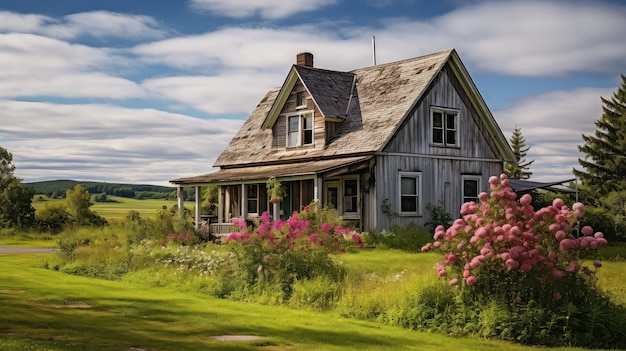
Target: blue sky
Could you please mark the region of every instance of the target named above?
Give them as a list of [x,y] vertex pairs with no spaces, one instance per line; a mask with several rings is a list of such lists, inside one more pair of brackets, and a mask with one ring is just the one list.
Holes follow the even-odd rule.
[[408,58],[455,47],[507,138],[517,124],[527,140],[534,181],[568,179],[579,155],[576,146],[582,144],[581,134],[594,133],[594,123],[601,115],[600,97],[610,97],[620,83],[619,73],[626,74],[626,2],[618,1],[349,0],[244,0],[132,1],[102,0],[0,1],[0,145],[13,153],[17,176],[27,182],[54,179],[90,180],[125,183],[168,184],[169,179],[212,172],[212,163],[268,89],[281,85],[298,52],[309,51],[315,55],[315,67],[337,70],[350,70],[372,65],[371,36],[375,34],[378,64]]

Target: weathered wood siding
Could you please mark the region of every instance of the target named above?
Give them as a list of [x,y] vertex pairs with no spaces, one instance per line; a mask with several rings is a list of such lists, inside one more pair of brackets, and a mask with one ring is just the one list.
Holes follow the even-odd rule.
[[[488,191],[488,180],[490,176],[500,174],[502,170],[502,164],[498,162],[463,160],[439,158],[426,158],[413,155],[401,156],[377,156],[375,190],[370,192],[370,201],[374,192],[377,206],[374,210],[378,219],[375,228],[379,230],[387,229],[393,224],[405,225],[412,222],[422,226],[430,219],[430,213],[425,209],[428,203],[442,207],[455,217],[458,215],[462,201],[462,189],[463,175],[479,175],[481,179],[481,191]],[[382,204],[387,198],[393,211],[400,213],[399,203],[400,197],[399,191],[400,171],[411,172],[421,172],[422,180],[421,189],[422,193],[420,215],[416,216],[403,215],[391,218],[382,212]],[[367,212],[370,216],[373,212]]]
[[[326,144],[326,136],[325,121],[321,113],[309,95],[301,81],[297,81],[291,93],[272,128],[273,137],[272,142],[272,148],[285,148],[287,140],[287,117],[302,111],[308,111],[313,110],[314,128],[314,142],[313,146],[304,146],[306,147],[323,148]],[[307,105],[306,108],[297,109],[296,96],[297,92],[304,92]]]
[[[369,193],[369,201],[375,201],[376,208],[370,208],[369,216],[375,215],[377,219],[373,228],[380,230],[386,229],[395,224],[405,225],[412,222],[422,226],[430,219],[430,213],[426,209],[426,205],[430,203],[444,208],[455,217],[458,215],[462,200],[463,175],[478,175],[481,179],[481,191],[488,191],[488,178],[493,175],[499,175],[503,168],[502,158],[489,135],[486,128],[449,66],[445,67],[440,73],[426,93],[394,135],[381,155],[377,156],[375,175],[375,195]],[[421,192],[422,191],[420,215],[390,217],[382,212],[382,204],[387,198],[393,211],[400,212],[399,175],[400,171],[411,172],[421,172],[422,176]],[[446,147],[431,145],[432,122],[431,117],[432,106],[458,110],[459,122],[458,131],[459,147]]]
[[[446,66],[439,74],[435,81],[420,102],[412,112],[410,117],[404,123],[384,150],[386,152],[434,155],[479,158],[501,158],[493,141],[489,136],[487,130],[449,66]],[[458,110],[459,118],[459,128],[458,132],[459,148],[444,147],[431,145],[432,122],[431,117],[431,107],[449,108]]]

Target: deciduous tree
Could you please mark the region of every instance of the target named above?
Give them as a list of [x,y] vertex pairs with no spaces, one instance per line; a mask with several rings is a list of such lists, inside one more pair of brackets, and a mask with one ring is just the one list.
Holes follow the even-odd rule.
[[34,222],[34,215],[35,211],[32,205],[32,198],[35,191],[21,184],[21,180],[14,176],[15,165],[11,164],[13,159],[12,154],[6,149],[0,146],[0,227],[30,227]]

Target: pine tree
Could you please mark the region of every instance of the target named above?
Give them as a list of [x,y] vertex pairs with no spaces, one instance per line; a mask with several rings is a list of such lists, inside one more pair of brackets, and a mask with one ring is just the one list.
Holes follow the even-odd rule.
[[585,170],[573,170],[574,174],[579,177],[584,185],[595,190],[595,194],[602,195],[614,190],[626,190],[626,77],[621,74],[622,84],[609,100],[601,97],[603,114],[595,123],[597,129],[594,135],[581,135],[586,144],[578,147],[579,151],[585,154],[585,158],[577,160]]
[[533,173],[529,171],[530,166],[535,160],[527,161],[525,158],[530,147],[526,145],[526,141],[521,131],[521,128],[515,127],[513,133],[509,141],[513,152],[515,156],[515,163],[511,162],[506,163],[504,172],[510,179],[529,179]]

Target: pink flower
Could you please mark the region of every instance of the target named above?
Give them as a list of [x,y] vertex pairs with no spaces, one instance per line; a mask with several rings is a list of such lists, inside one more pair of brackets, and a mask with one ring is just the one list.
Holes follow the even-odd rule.
[[477,281],[477,278],[476,277],[472,275],[472,276],[467,277],[466,280],[467,284],[470,286],[474,285]]
[[449,283],[450,286],[454,286],[458,284],[458,279],[456,278],[454,278],[450,280]]
[[487,193],[485,192],[481,192],[478,196],[480,202],[487,202],[489,197]]
[[530,205],[532,201],[532,196],[529,194],[524,194],[519,200],[522,205],[527,206],[525,205]]
[[560,300],[562,297],[560,293],[561,292],[555,292],[553,295],[554,299],[556,300]]
[[320,228],[321,230],[321,231],[325,232],[329,232],[331,229],[331,225],[328,223],[326,222],[322,224]]
[[597,260],[596,259],[593,263],[593,266],[597,268],[603,267],[602,266],[602,265],[601,261]]
[[584,226],[581,230],[581,231],[585,236],[589,236],[593,234],[593,230],[591,226]]
[[558,280],[562,279],[563,275],[563,272],[559,270],[553,270],[551,273],[552,278],[556,280]]
[[556,199],[554,199],[552,205],[558,209],[561,209],[564,205],[564,201],[562,199],[558,198]]
[[584,217],[585,209],[584,205],[582,203],[578,202],[572,206],[572,208],[577,218],[580,219]]
[[421,252],[426,252],[431,249],[432,243],[428,243],[421,248]]

